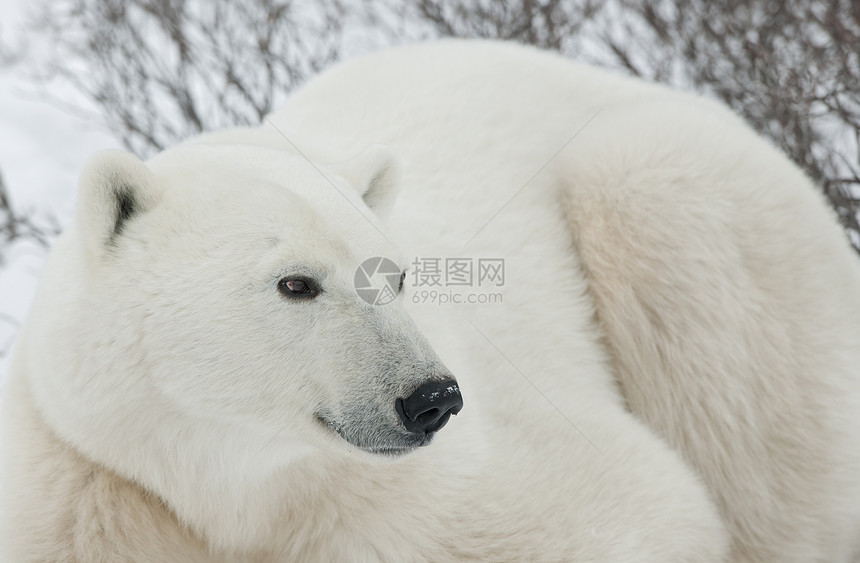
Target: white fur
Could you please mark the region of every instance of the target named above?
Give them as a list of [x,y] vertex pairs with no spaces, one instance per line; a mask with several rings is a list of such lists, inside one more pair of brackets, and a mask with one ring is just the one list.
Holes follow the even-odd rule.
[[[125,155],[98,156],[83,176],[77,224],[57,244],[16,350],[5,401],[5,537],[12,560],[263,561],[385,560],[704,561],[850,561],[857,555],[860,505],[858,346],[860,267],[813,187],[796,169],[725,110],[708,102],[612,75],[525,48],[491,43],[444,42],[381,53],[343,64],[306,85],[266,127],[207,135],[161,154],[142,166]],[[505,257],[504,303],[441,307],[413,303],[410,292],[383,308],[366,305],[350,290],[356,265],[370,256],[389,256],[406,266],[412,257]],[[396,420],[383,407],[427,379],[449,371],[459,379],[466,405],[430,445],[395,460],[363,452],[314,419],[317,412],[370,431]],[[275,289],[278,279],[300,271],[324,280],[325,293],[311,302],[287,302]],[[111,200],[117,177],[140,193],[139,210],[114,234]]]

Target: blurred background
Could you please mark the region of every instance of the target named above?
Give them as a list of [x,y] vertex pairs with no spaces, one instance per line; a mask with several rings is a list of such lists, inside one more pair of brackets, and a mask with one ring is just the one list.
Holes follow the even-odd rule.
[[503,2],[487,0],[39,0],[0,5],[0,382],[5,375],[10,347],[29,306],[44,259],[54,240],[72,218],[77,176],[90,153],[103,148],[123,148],[145,158],[196,133],[236,125],[257,124],[298,86],[337,60],[393,45],[445,37],[492,38],[533,45],[575,59],[723,100],[804,169],[826,196],[856,249],[860,246],[860,1],[847,0],[510,0]]

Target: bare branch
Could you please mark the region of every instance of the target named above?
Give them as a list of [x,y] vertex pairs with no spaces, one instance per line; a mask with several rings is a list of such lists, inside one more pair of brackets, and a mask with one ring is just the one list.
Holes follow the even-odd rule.
[[10,195],[1,174],[0,176],[0,265],[4,262],[3,252],[14,242],[25,240],[31,240],[46,249],[50,248],[54,240],[59,234],[61,230],[58,222],[54,216],[50,215],[41,222],[37,222],[32,214],[16,211],[12,203]]
[[34,30],[45,36],[52,47],[50,56],[37,63],[36,77],[43,86],[59,82],[73,87],[84,98],[96,104],[107,124],[130,150],[144,157],[201,131],[258,123],[285,94],[338,56],[342,38],[342,11],[338,0],[325,0],[312,5],[272,0],[213,0],[208,2],[179,0],[43,0]]

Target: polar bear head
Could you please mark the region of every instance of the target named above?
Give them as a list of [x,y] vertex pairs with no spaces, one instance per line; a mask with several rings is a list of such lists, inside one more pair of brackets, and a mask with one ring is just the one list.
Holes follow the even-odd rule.
[[165,455],[194,443],[218,449],[232,440],[236,450],[280,452],[282,461],[310,451],[396,455],[424,446],[462,404],[455,381],[398,301],[380,307],[368,303],[357,294],[353,280],[358,266],[370,257],[385,257],[405,265],[374,212],[391,206],[396,171],[390,153],[379,147],[339,166],[324,167],[297,153],[258,146],[196,143],[169,150],[145,163],[123,152],[107,152],[93,157],[81,179],[75,226],[62,238],[46,270],[32,318],[28,356],[35,401],[60,433],[105,463],[135,467],[121,443],[139,444],[140,455]]

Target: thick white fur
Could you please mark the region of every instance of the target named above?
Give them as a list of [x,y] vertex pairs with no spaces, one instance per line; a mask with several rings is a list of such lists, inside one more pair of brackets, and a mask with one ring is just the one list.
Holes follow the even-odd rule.
[[[97,225],[76,225],[57,245],[15,353],[4,405],[4,533],[8,558],[15,561],[321,561],[325,560],[754,561],[852,561],[857,557],[860,526],[860,346],[860,267],[809,180],[725,110],[713,104],[509,44],[446,42],[380,53],[339,66],[306,86],[266,128],[219,133],[167,151],[142,167],[117,154],[96,159],[82,181],[79,214]],[[393,461],[358,451],[312,418],[319,404],[336,412],[411,388],[442,368],[458,377],[466,407],[428,447]],[[357,263],[377,254],[408,262],[410,257],[505,257],[504,303],[441,307],[413,303],[409,295],[371,312],[348,292]],[[117,174],[143,191],[143,211],[105,244],[99,217],[104,190]],[[325,273],[330,295],[299,307],[279,301],[274,282],[297,267]],[[418,367],[389,381],[376,376],[392,356]],[[383,226],[363,204],[363,192],[377,210],[391,211]],[[397,176],[401,194],[390,210]]]

